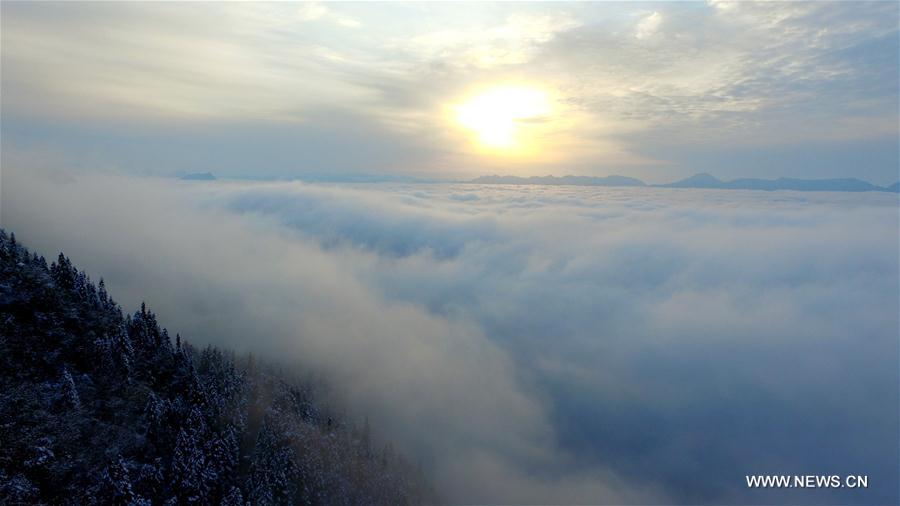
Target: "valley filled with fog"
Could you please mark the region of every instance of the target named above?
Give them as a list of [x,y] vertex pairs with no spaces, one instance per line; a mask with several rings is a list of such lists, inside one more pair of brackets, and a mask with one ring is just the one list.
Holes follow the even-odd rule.
[[[132,310],[145,300],[169,328],[194,341],[257,354],[325,379],[332,402],[359,418],[369,417],[375,438],[391,442],[420,465],[449,502],[701,503],[794,502],[886,503],[896,499],[896,438],[898,422],[898,203],[897,194],[456,184],[309,184],[297,182],[181,181],[92,172],[73,173],[4,167],[2,225],[48,257],[62,250]],[[746,474],[868,474],[867,490],[747,490]]]

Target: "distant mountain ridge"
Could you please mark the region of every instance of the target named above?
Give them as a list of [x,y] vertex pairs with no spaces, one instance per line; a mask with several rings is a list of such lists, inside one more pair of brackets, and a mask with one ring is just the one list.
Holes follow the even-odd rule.
[[891,187],[881,187],[856,178],[806,179],[789,178],[783,177],[775,179],[743,178],[727,181],[722,181],[707,173],[702,173],[671,183],[657,186],[675,188],[740,189],[769,191],[782,190],[807,191],[848,191],[852,192],[867,191],[896,191],[897,184]]
[[560,177],[554,176],[540,176],[528,177],[492,175],[480,177],[465,181],[469,183],[486,184],[553,185],[632,187],[644,186],[670,188],[729,189],[775,191],[780,190],[805,191],[828,191],[851,192],[878,191],[900,193],[900,181],[886,187],[878,186],[856,178],[802,179],[781,177],[776,179],[742,178],[729,181],[723,181],[707,173],[701,173],[667,184],[649,185],[637,178],[615,175],[599,177],[569,175]]
[[190,180],[209,181],[216,180],[216,177],[210,172],[205,172],[201,173],[191,173],[184,175],[179,179],[183,180]]
[[612,175],[603,177],[581,176],[568,175],[560,177],[550,175],[546,176],[534,176],[525,178],[517,176],[505,176],[492,175],[488,176],[482,176],[467,182],[483,184],[520,184],[543,185],[566,185],[589,186],[646,186],[646,183],[638,179],[619,175]]

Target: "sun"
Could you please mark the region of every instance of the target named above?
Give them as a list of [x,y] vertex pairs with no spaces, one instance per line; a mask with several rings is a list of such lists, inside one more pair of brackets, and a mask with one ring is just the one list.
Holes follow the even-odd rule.
[[458,124],[474,133],[478,144],[488,150],[510,154],[531,151],[533,147],[535,125],[539,124],[551,114],[551,102],[546,91],[536,87],[515,85],[493,87],[475,94],[454,107],[455,118]]

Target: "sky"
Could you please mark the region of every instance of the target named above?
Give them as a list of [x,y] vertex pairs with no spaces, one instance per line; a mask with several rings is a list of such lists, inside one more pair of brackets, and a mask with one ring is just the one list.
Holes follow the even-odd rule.
[[163,176],[210,170],[221,177],[339,179],[355,175],[458,180],[491,173],[520,175],[621,174],[660,184],[703,171],[722,177],[857,177],[880,185],[898,181],[898,136],[898,4],[846,2],[738,3],[714,2],[562,3],[82,3],[4,2],[2,6],[2,144],[4,165],[64,159],[69,166]]

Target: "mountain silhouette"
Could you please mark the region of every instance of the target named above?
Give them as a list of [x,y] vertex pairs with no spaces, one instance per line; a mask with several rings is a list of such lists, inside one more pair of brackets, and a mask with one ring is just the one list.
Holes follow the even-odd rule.
[[529,177],[492,175],[479,177],[464,182],[478,184],[548,185],[604,186],[615,187],[635,187],[646,186],[668,188],[722,189],[775,191],[779,190],[855,192],[878,191],[900,193],[900,182],[883,187],[855,178],[804,179],[781,177],[776,179],[742,178],[729,181],[723,181],[708,173],[699,173],[692,176],[667,184],[649,185],[638,179],[625,176],[613,175],[602,177],[568,175],[560,177],[550,175]]

